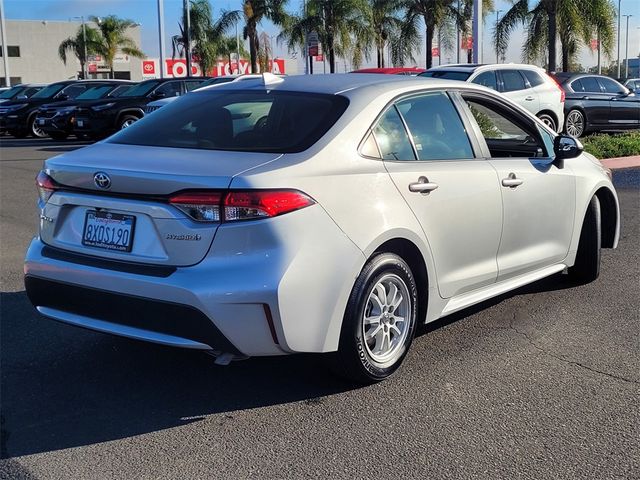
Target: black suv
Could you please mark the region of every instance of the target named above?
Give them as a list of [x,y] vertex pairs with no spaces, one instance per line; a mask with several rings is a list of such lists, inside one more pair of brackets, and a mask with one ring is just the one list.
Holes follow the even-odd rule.
[[[78,107],[95,100],[110,99],[116,98],[137,84],[134,82],[123,80],[105,80],[80,94],[74,100],[62,101],[43,105],[37,110],[35,123],[37,127],[55,140],[63,140],[73,133],[76,119],[76,111]],[[84,137],[79,133],[78,138]]]
[[0,103],[4,103],[13,100],[29,98],[46,86],[46,84],[18,84],[0,93]]
[[100,80],[88,80],[82,81],[68,80],[50,84],[29,98],[25,99],[17,99],[0,104],[0,130],[5,130],[16,138],[22,138],[31,135],[37,138],[47,137],[45,133],[38,127],[35,121],[37,111],[43,104],[48,103],[73,99],[88,89],[99,84]]
[[153,100],[181,95],[194,89],[209,78],[203,77],[196,78],[168,79],[156,79],[144,81],[131,88],[116,98],[103,99],[86,102],[77,107],[74,134],[87,135],[95,139],[104,137],[116,131],[127,127],[144,116],[143,110],[145,105]]

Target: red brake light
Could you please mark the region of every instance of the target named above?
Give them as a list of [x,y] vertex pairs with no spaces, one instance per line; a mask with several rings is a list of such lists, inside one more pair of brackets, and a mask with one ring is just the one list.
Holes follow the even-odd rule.
[[565,103],[566,94],[564,90],[558,81],[553,77],[548,75],[549,77],[558,88],[560,90],[561,96],[561,103]]
[[220,206],[222,198],[222,192],[206,191],[196,192],[185,192],[174,195],[169,200],[169,202],[194,219],[198,221],[209,222],[220,222]]
[[59,189],[59,185],[47,174],[43,171],[40,171],[36,178],[36,184],[39,196],[42,201],[46,203],[53,193],[58,189]]
[[169,202],[197,221],[210,222],[226,222],[273,217],[306,207],[315,203],[313,199],[301,192],[294,190],[248,190],[246,191],[232,191],[227,193],[216,191],[193,191],[182,192],[170,197]]

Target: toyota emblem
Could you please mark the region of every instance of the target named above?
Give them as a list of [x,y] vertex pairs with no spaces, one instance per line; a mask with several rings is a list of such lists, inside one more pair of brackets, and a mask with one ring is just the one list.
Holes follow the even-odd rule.
[[105,173],[103,172],[98,172],[94,174],[94,182],[97,187],[103,189],[109,189],[111,185],[111,180],[109,176]]

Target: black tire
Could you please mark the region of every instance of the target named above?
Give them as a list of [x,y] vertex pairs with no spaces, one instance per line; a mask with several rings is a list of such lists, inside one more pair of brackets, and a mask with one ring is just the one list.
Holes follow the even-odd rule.
[[596,195],[591,200],[584,217],[583,223],[580,236],[575,264],[568,269],[569,278],[573,281],[580,284],[585,284],[593,281],[597,279],[600,273],[601,251],[601,213],[600,204]]
[[59,133],[55,132],[57,133],[49,133],[49,136],[54,140],[59,141],[63,141],[67,139],[68,135],[67,133]]
[[133,115],[123,115],[125,116],[121,117],[118,123],[118,130],[121,130],[126,128],[131,125],[130,124],[134,123],[139,120],[139,118]]
[[587,131],[586,127],[587,121],[585,114],[581,110],[577,109],[571,109],[565,117],[564,132],[573,137],[578,138],[584,135]]
[[557,132],[557,128],[558,128],[557,122],[550,114],[544,113],[539,113],[537,116],[539,119],[555,132]]
[[[404,260],[395,254],[381,253],[369,260],[358,277],[353,288],[345,311],[338,350],[332,357],[332,369],[338,374],[360,384],[371,384],[385,379],[391,375],[399,368],[409,349],[414,337],[416,325],[418,296],[416,283],[410,268]],[[365,339],[365,314],[370,307],[370,298],[377,284],[390,278],[393,282],[402,281],[408,293],[408,306],[401,303],[397,309],[403,308],[407,323],[402,335],[397,340],[396,346],[391,349],[393,356],[385,363],[380,363],[373,358],[370,352],[371,347]],[[391,340],[391,327],[385,326],[384,332],[388,332]],[[368,341],[377,342],[377,336]],[[391,311],[391,317],[398,312]],[[387,323],[395,320],[387,318]],[[369,324],[369,328],[379,328]],[[382,329],[382,320],[378,326]]]
[[8,131],[8,134],[12,136],[17,139],[19,139],[26,138],[27,134],[27,132],[25,131],[21,131],[11,130],[13,131]]

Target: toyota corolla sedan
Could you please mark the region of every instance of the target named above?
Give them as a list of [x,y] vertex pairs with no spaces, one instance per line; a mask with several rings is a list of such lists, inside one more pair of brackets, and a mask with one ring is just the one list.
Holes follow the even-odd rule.
[[396,371],[407,354],[418,326],[564,270],[578,283],[598,278],[601,248],[616,248],[619,235],[619,205],[608,171],[573,138],[555,134],[534,116],[492,90],[471,83],[365,74],[277,77],[266,74],[261,79],[192,92],[103,142],[49,159],[37,177],[39,233],[27,250],[24,279],[30,300],[42,315],[71,325],[171,346],[208,351],[222,364],[239,358],[308,352],[325,353],[332,367],[359,383],[380,381]]

